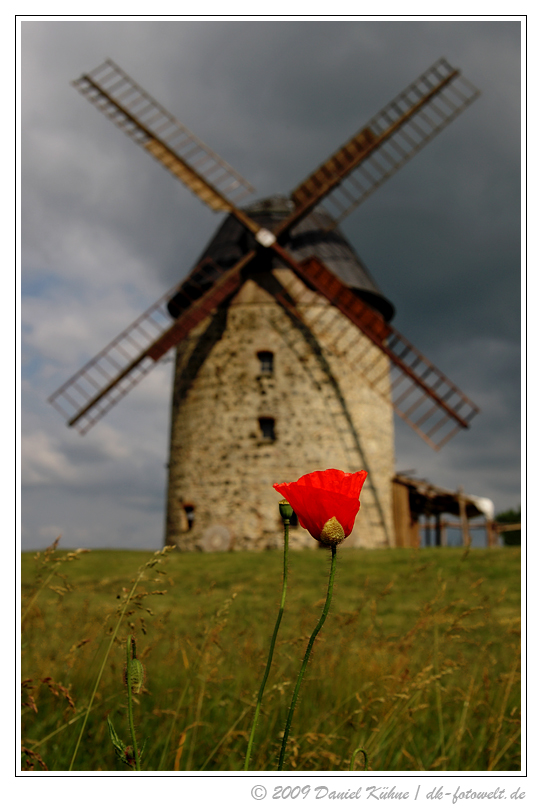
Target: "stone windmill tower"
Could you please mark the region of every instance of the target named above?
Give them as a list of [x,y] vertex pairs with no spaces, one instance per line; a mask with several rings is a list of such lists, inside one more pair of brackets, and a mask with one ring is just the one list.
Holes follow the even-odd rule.
[[[393,410],[436,449],[474,417],[478,408],[389,324],[395,309],[377,288],[368,271],[338,228],[338,223],[478,96],[478,91],[441,59],[373,118],[287,197],[275,196],[240,209],[239,202],[253,188],[186,129],[110,60],[73,83],[83,94],[211,207],[228,215],[186,279],[156,303],[50,397],[51,402],[84,434],[168,352],[177,347],[172,405],[166,542],[184,549],[257,549],[275,545],[281,536],[272,482],[292,480],[311,470],[333,467],[348,471],[364,469],[369,473],[356,526],[348,543],[359,546],[393,546],[392,479],[394,475]],[[313,546],[313,539],[301,527],[292,536],[293,546]]]

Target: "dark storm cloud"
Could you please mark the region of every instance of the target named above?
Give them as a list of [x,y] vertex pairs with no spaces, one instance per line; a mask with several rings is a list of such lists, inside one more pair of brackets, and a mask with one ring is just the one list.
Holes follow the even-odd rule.
[[66,429],[45,398],[154,300],[186,274],[220,220],[76,93],[68,83],[110,56],[186,125],[257,187],[258,196],[288,192],[384,105],[442,55],[482,91],[482,97],[344,222],[342,227],[385,294],[396,304],[396,327],[483,408],[471,427],[436,455],[399,421],[397,425],[397,468],[415,470],[437,484],[491,497],[501,510],[519,503],[520,193],[520,26],[519,22],[439,21],[434,22],[230,21],[127,22],[23,22],[22,29],[23,262],[24,410],[26,482],[32,497],[25,502],[25,544],[37,547],[58,527],[89,545],[160,543],[167,449],[170,364],[155,371],[83,439]]

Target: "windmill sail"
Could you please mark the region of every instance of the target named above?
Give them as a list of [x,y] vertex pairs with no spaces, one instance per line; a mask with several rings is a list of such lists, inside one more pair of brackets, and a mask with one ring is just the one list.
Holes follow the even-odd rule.
[[232,204],[239,205],[246,196],[254,192],[253,188],[242,176],[187,129],[109,58],[102,65],[72,83],[75,87],[133,140],[144,148],[159,161],[214,210],[231,211]]
[[[391,399],[394,411],[434,449],[438,450],[460,429],[467,428],[479,409],[468,397],[396,330],[386,323],[378,313],[362,301],[314,256],[296,265],[294,269],[300,279],[309,284],[316,292],[299,283],[287,285],[286,289],[303,313],[322,296],[340,312],[347,316],[354,325],[367,335],[382,352],[368,353],[362,348],[356,349],[355,335],[345,336],[343,319],[336,318],[335,323],[318,308],[316,317],[310,322],[304,314],[303,321],[312,330],[318,329],[318,321],[324,317],[326,338],[330,346],[347,353],[351,363],[369,384],[385,398],[390,396],[389,381],[390,369],[385,357],[391,362]],[[281,304],[287,307],[287,300],[281,298]]]
[[288,227],[325,199],[328,212],[337,224],[409,160],[481,94],[478,90],[442,58],[380,111],[353,137],[298,186],[290,195],[296,211],[280,230]]
[[[249,258],[222,274],[217,281],[217,265],[208,259],[199,264],[198,269],[202,283],[199,291],[192,286],[189,294],[187,286],[178,285],[163,296],[50,396],[49,401],[64,417],[70,426],[76,426],[80,434],[84,435],[97,422],[149,372],[161,358],[240,285],[240,271]],[[181,317],[172,324],[166,305],[181,288],[185,298],[186,308]],[[208,286],[203,282],[207,276],[214,283]]]

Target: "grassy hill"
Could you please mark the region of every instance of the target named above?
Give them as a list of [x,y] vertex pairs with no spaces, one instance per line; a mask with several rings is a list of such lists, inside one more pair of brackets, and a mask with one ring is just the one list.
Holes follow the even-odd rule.
[[[201,555],[169,553],[143,569],[132,600],[126,602],[138,571],[152,556],[147,552],[101,550],[68,561],[64,551],[22,555],[22,627],[23,769],[68,770],[98,674],[106,662],[74,761],[73,770],[124,770],[116,759],[108,736],[107,717],[109,713],[121,738],[128,739],[123,673],[125,642],[129,632],[136,636],[138,655],[146,668],[146,683],[135,710],[139,741],[147,741],[141,762],[144,770],[242,770],[257,691],[262,677],[281,592],[282,552]],[[334,596],[328,619],[316,642],[293,720],[284,769],[303,771],[348,770],[353,750],[365,748],[371,770],[520,770],[520,549],[471,549],[467,556],[458,548],[373,551],[339,549]],[[255,739],[251,770],[275,770],[287,710],[305,647],[324,602],[330,555],[321,550],[291,553],[287,601]],[[116,637],[112,634],[125,608]]]

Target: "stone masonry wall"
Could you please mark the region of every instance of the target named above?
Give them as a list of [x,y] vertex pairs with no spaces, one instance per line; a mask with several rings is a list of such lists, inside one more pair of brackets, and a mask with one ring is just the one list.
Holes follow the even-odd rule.
[[[310,295],[311,304],[298,304],[303,320],[315,323],[309,332],[281,307],[272,296],[274,285],[302,284],[288,270],[279,270],[274,276],[249,278],[231,302],[199,325],[178,347],[173,397],[166,542],[182,549],[260,549],[282,545],[282,527],[277,506],[280,496],[271,488],[274,482],[291,481],[310,471],[329,468],[351,471],[365,469],[370,473],[361,495],[361,508],[353,533],[344,544],[367,547],[394,546],[392,511],[392,479],[395,471],[392,404],[367,385],[352,361],[352,352],[373,353],[386,372],[387,358],[350,321],[324,300]],[[318,545],[301,526],[291,531],[291,547],[313,547]],[[258,352],[273,352],[273,373],[262,371]],[[260,419],[274,419],[275,439],[263,437]],[[326,326],[333,316],[333,329]]]

